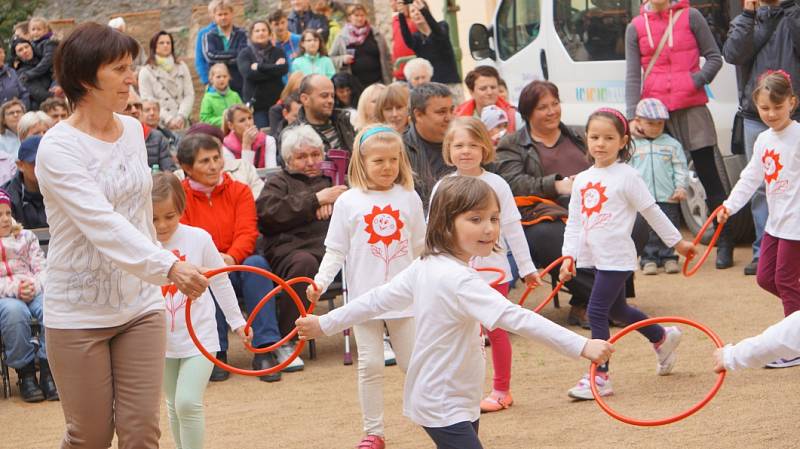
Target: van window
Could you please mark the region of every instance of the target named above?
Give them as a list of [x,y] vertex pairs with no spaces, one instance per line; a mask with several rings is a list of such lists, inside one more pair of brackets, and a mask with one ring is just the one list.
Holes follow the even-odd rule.
[[[640,0],[554,0],[554,23],[560,40],[570,56],[575,61],[604,61],[625,59],[625,31],[632,18],[639,14]],[[718,45],[721,49],[727,34],[729,23],[732,16],[730,0],[690,0],[691,6],[699,10],[706,19]]]
[[524,48],[538,36],[540,27],[540,6],[538,0],[504,0],[500,6],[497,17],[498,51],[500,58],[506,60]]

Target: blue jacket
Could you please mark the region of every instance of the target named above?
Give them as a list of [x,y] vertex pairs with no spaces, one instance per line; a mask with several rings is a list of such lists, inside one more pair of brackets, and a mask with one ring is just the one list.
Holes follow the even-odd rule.
[[292,10],[288,17],[288,27],[289,31],[295,34],[301,35],[303,31],[307,29],[322,30],[322,35],[323,39],[327,44],[329,36],[329,21],[324,15],[316,14],[308,10],[299,15],[295,10]]
[[687,189],[689,179],[687,161],[681,144],[675,139],[664,132],[662,135],[653,140],[638,138],[634,139],[633,155],[629,163],[640,173],[652,196],[659,202],[675,202],[669,200],[677,188]]
[[[274,41],[274,46],[283,49],[290,73],[292,70],[292,62],[296,54],[299,53],[301,36],[293,33],[289,33],[290,35],[288,40],[283,42]],[[288,80],[288,75],[284,75],[282,79],[283,83],[286,84]]]
[[14,69],[4,64],[0,69],[0,104],[4,103],[14,98],[20,99],[25,104],[26,110],[30,109],[30,101],[28,89],[20,82],[18,75]]
[[217,63],[223,63],[227,65],[231,76],[230,87],[238,93],[242,93],[243,85],[243,80],[237,65],[237,57],[240,51],[248,46],[248,40],[247,33],[241,28],[234,26],[230,35],[228,48],[226,50],[222,37],[218,32],[216,28],[203,36],[203,53],[209,67]]
[[195,65],[201,82],[205,85],[209,84],[208,75],[209,65],[205,58],[203,50],[203,44],[204,36],[211,31],[216,31],[216,24],[213,22],[198,31],[195,48]]

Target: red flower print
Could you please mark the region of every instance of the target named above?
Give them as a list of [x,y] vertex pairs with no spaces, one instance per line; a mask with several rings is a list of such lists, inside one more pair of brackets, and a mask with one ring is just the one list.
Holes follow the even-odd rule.
[[609,199],[605,194],[606,188],[600,182],[596,183],[589,182],[584,188],[580,190],[581,198],[581,211],[588,218],[594,213],[599,213],[602,209],[603,204]]
[[767,184],[778,179],[780,172],[783,167],[780,163],[780,154],[775,152],[774,150],[766,150],[762,158],[762,162],[765,174],[764,179]]
[[401,238],[401,230],[405,225],[400,219],[400,210],[392,210],[391,205],[387,205],[383,209],[373,206],[372,212],[364,217],[366,225],[365,231],[370,235],[369,244],[374,244],[382,241],[386,246],[390,245],[392,241],[399,241]]

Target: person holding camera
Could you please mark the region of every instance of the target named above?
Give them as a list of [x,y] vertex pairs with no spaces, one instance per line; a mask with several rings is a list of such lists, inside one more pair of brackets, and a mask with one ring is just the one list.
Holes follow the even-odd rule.
[[[759,118],[757,108],[750,95],[758,83],[758,79],[765,70],[783,70],[789,74],[795,92],[800,91],[800,10],[800,6],[793,0],[745,0],[742,13],[733,19],[730,25],[727,39],[723,47],[723,55],[726,61],[737,66],[737,82],[739,90],[740,111],[743,121],[743,135],[744,149],[748,160],[752,157],[754,144],[757,136],[768,128]],[[744,269],[744,275],[756,275],[761,241],[768,215],[764,186],[763,184],[751,198],[751,207],[756,233],[756,238],[753,244],[753,259]],[[791,119],[800,120],[800,111],[794,110]]]

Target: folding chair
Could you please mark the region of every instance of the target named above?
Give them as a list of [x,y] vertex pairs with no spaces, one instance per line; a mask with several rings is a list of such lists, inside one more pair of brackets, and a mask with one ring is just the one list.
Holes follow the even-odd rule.
[[[7,400],[11,395],[11,385],[9,368],[6,362],[5,346],[2,338],[2,334],[0,334],[0,376],[2,377],[3,387],[3,397]],[[35,348],[34,354],[36,358],[37,356],[40,343],[39,335],[41,330],[40,328],[40,324],[36,318],[31,318],[30,326],[31,328],[31,342]],[[34,362],[38,362],[37,358]]]

